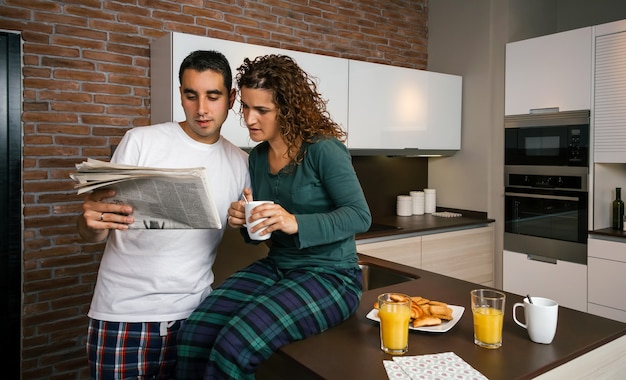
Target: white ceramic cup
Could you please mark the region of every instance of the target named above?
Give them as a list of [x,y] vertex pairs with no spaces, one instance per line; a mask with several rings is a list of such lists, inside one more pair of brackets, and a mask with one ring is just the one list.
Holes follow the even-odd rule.
[[248,222],[252,210],[256,207],[262,204],[273,204],[273,201],[252,201],[245,203],[245,215],[246,223],[245,225],[247,229],[249,235],[252,240],[266,240],[270,238],[271,234],[270,233],[264,235],[260,235],[261,230],[262,231],[266,229],[264,228],[255,232],[251,232],[251,228],[257,224],[267,219],[268,218],[263,218],[256,220],[252,223]]
[[412,214],[415,215],[423,215],[425,210],[425,199],[424,192],[422,191],[412,191],[408,194],[410,194],[412,201]]
[[407,195],[398,195],[397,198],[396,207],[397,215],[400,216],[411,216],[413,208],[412,204],[412,200],[411,196]]
[[[513,307],[513,316],[514,320],[518,325],[527,329],[530,338],[534,343],[550,344],[555,336],[557,326],[558,314],[558,303],[551,299],[540,297],[532,297],[532,303],[528,302],[528,298],[524,298],[523,303],[515,303]],[[517,319],[516,311],[517,307],[524,307],[525,324],[521,322]]]

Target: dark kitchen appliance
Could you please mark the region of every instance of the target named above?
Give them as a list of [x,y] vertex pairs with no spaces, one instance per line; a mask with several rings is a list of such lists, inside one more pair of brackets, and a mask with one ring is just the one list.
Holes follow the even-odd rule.
[[561,260],[586,264],[587,257],[588,207],[587,173],[554,173],[538,170],[524,169],[523,174],[508,167],[506,174],[505,201],[505,220],[504,249],[517,252],[528,254],[540,260],[544,258],[549,261]]
[[512,165],[588,167],[589,163],[589,110],[575,111],[505,116],[505,165]]
[[572,111],[552,114],[520,115],[505,118],[505,216],[504,249],[525,254],[532,259],[554,263],[558,260],[587,264],[588,202],[589,142],[589,111]]

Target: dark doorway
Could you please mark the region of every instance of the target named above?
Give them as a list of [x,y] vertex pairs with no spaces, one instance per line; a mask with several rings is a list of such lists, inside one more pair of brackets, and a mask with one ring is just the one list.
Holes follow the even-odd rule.
[[3,358],[2,373],[4,378],[19,379],[21,350],[20,344],[21,330],[20,326],[21,310],[21,216],[22,212],[21,187],[21,42],[20,35],[0,32],[0,196],[0,260],[0,296],[2,307],[0,311],[0,328],[3,345],[7,353]]

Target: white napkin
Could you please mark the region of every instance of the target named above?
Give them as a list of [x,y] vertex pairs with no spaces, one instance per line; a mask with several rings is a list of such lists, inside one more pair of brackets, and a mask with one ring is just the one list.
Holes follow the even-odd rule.
[[387,372],[389,379],[422,380],[450,379],[473,380],[487,380],[487,378],[468,364],[461,358],[452,352],[415,356],[397,357],[393,357],[393,360],[384,360],[383,363]]

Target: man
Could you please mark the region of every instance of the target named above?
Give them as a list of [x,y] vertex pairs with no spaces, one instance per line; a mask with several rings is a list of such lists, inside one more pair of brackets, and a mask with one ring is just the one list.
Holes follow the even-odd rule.
[[[172,377],[176,359],[176,335],[182,322],[209,293],[214,278],[212,268],[218,245],[223,235],[223,229],[189,230],[129,229],[128,225],[133,223],[132,206],[104,203],[104,199],[113,195],[112,190],[98,190],[87,196],[83,205],[84,212],[77,220],[79,234],[88,242],[100,242],[107,239],[89,312],[89,324],[87,350],[92,379],[116,379],[137,378],[168,379]],[[207,167],[210,186],[219,212],[225,226],[228,206],[240,197],[244,188],[250,186],[246,154],[220,135],[221,128],[235,99],[235,91],[232,87],[232,73],[227,59],[220,53],[213,51],[195,51],[185,58],[179,70],[180,92],[186,120],[179,123],[172,122],[128,130],[110,160],[115,163],[166,168]]]

